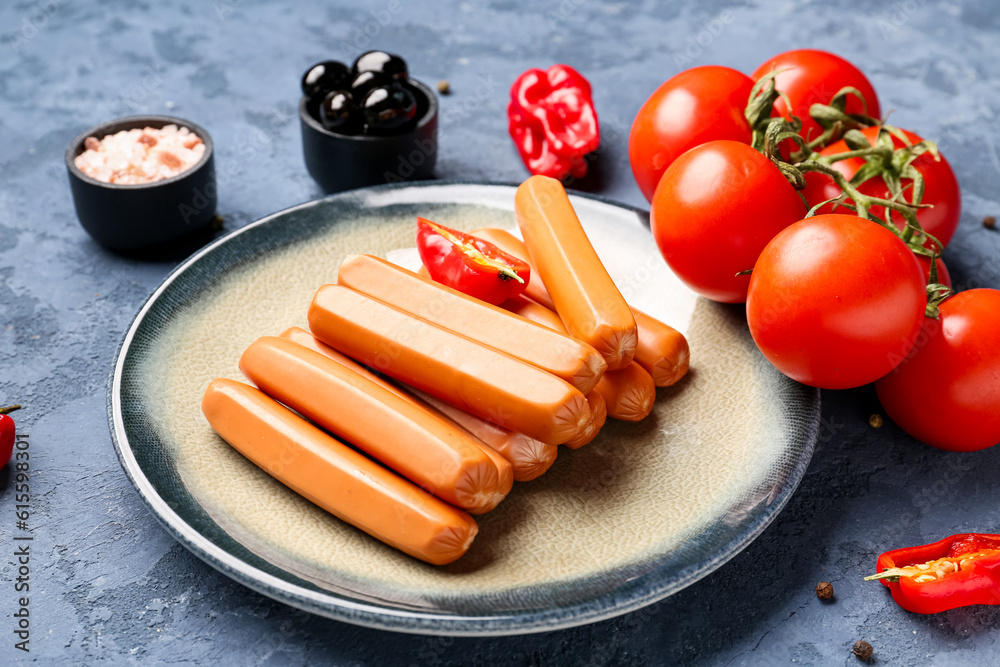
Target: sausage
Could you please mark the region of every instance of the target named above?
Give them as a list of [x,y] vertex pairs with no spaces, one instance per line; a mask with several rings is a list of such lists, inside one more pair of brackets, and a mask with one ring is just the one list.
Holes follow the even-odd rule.
[[592,411],[593,422],[595,426],[596,431],[599,432],[606,422],[607,416],[607,406],[603,395],[595,390],[587,394],[586,398]]
[[690,356],[689,344],[685,336],[670,326],[632,307],[637,326],[639,339],[634,359],[653,379],[655,386],[662,387],[671,386],[680,380],[689,370]]
[[529,178],[518,187],[515,197],[515,214],[529,254],[554,304],[570,335],[591,345],[604,357],[609,370],[620,370],[632,362],[637,344],[637,331],[634,318],[627,304],[597,255],[575,213],[562,184],[555,179],[537,175]]
[[519,295],[502,303],[501,307],[520,316],[564,334],[566,329],[558,315],[553,311],[545,306],[523,295]]
[[309,308],[308,321],[313,335],[331,347],[383,373],[485,419],[551,444],[567,441],[585,427],[590,418],[590,410],[583,394],[560,378],[461,335],[444,329],[340,285],[326,285],[319,289]]
[[[594,389],[587,394],[586,398],[591,409],[591,421],[583,431],[563,444],[573,449],[577,449],[591,442],[603,427],[607,417],[606,403],[602,395]],[[565,332],[564,326],[557,314],[538,303],[522,295],[504,302],[503,307],[515,309],[530,320],[559,331]]]
[[387,381],[364,366],[320,341],[309,332],[298,327],[292,327],[279,334],[280,338],[287,339],[316,351],[365,377],[389,391],[406,400],[413,400],[412,395],[392,383]]
[[279,337],[297,343],[315,351],[366,377],[386,389],[395,393],[400,396],[406,396],[405,392],[373,373],[369,369],[318,340],[309,332],[299,327],[291,327],[278,335]]
[[628,421],[640,421],[650,414],[655,398],[655,387],[651,375],[635,362],[620,371],[609,371],[598,384],[594,391],[601,394],[606,403],[607,415],[616,419]]
[[476,437],[447,416],[428,405],[423,404],[429,409],[435,412],[442,419],[456,427],[464,431],[475,441],[485,455],[491,460],[498,471],[498,488],[503,490],[503,495],[506,496],[512,488],[515,480],[514,473],[513,464],[500,453]]
[[[638,338],[634,359],[652,376],[656,386],[663,387],[673,385],[683,377],[689,369],[690,355],[689,345],[684,335],[668,325],[631,306],[637,328]],[[472,233],[496,245],[502,250],[527,262],[531,269],[531,277],[538,276],[537,269],[527,257],[527,251],[522,241],[505,230],[484,227]],[[540,280],[529,279],[525,294],[534,301],[550,309],[554,307],[550,296]],[[518,314],[534,319],[529,313],[514,309]]]
[[528,283],[525,289],[524,295],[554,311],[555,307],[547,290],[539,277],[537,268],[529,256],[523,241],[519,239],[508,231],[495,228],[481,228],[472,232],[473,235],[492,243],[505,252],[525,261],[530,266],[530,275]]
[[565,380],[585,394],[596,385],[607,366],[600,354],[589,345],[508,312],[371,255],[351,255],[343,261],[338,274],[338,283],[405,312],[462,335],[547,371]]
[[[514,481],[530,481],[545,473],[552,465],[556,459],[558,451],[557,446],[544,443],[521,433],[511,431],[463,411],[423,392],[413,389],[417,396],[464,428],[506,459],[512,467]],[[594,392],[588,393],[588,399]]]
[[512,299],[503,303],[505,307],[509,304],[516,308],[526,317],[537,323],[551,328],[557,331],[564,332],[566,331],[564,324],[557,314],[553,311],[540,304],[530,301],[532,300],[524,297],[524,301],[533,303],[535,305],[527,305],[523,303],[514,303]]
[[[589,443],[596,437],[606,421],[607,414],[605,400],[596,390],[592,390],[586,396],[592,417],[586,428],[578,434],[563,444],[572,449],[577,449]],[[522,295],[516,298],[508,300],[502,305],[506,308],[510,308],[531,320],[558,331],[565,332],[565,328],[562,321],[556,313],[531,299]]]
[[475,521],[466,513],[429,494],[310,424],[257,389],[230,379],[216,379],[209,384],[202,401],[202,410],[212,428],[227,442],[252,462],[297,493],[339,518],[387,544],[424,561],[437,565],[453,562],[467,551],[478,531]]
[[585,395],[591,410],[592,419],[586,430],[563,444],[572,449],[578,449],[588,444],[595,439],[603,427],[607,417],[606,404],[602,395],[596,389]]
[[411,400],[406,400],[369,379],[318,352],[283,338],[269,336],[258,339],[245,350],[239,362],[242,373],[265,393],[358,448],[419,486],[448,502],[473,513],[483,513],[494,508],[511,488],[501,489],[498,471],[491,459],[465,431],[445,422]]
[[[395,384],[387,381],[351,359],[318,340],[310,333],[298,327],[293,327],[278,335],[279,337],[294,341],[326,356],[360,374],[404,400],[415,404],[456,428],[469,431],[440,411]],[[511,489],[516,478],[511,462],[477,437],[471,439],[497,467],[499,478],[497,489],[505,496]]]

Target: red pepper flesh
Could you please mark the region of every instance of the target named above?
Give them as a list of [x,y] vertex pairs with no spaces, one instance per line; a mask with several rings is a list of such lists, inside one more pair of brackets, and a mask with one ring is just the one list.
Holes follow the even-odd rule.
[[9,462],[12,455],[15,442],[16,429],[14,420],[7,414],[21,408],[20,404],[6,407],[0,408],[0,470]]
[[417,222],[417,247],[422,261],[432,279],[437,282],[489,303],[497,305],[522,293],[531,277],[530,266],[520,259],[504,252],[491,243],[472,235],[448,228],[418,217]]
[[970,533],[954,535],[931,544],[893,550],[880,555],[877,562],[877,574],[866,579],[878,579],[889,588],[893,598],[902,608],[915,613],[929,614],[964,606],[980,604],[989,605],[1000,605],[1000,535]]
[[525,164],[531,173],[548,176],[561,180],[569,176],[580,178],[586,174],[587,166],[584,156],[596,150],[600,143],[598,118],[593,104],[590,83],[574,69],[566,65],[554,65],[547,70],[529,69],[517,78],[511,88],[511,98],[508,108],[509,130]]

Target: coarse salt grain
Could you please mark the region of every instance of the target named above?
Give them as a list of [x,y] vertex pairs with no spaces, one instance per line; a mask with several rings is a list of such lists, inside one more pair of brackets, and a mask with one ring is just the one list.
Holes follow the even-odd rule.
[[75,158],[74,163],[84,174],[102,182],[120,184],[137,184],[154,182],[176,176],[198,163],[204,155],[205,145],[201,138],[187,128],[169,124],[160,129],[148,127],[118,132],[101,138],[89,137],[83,142],[86,150]]

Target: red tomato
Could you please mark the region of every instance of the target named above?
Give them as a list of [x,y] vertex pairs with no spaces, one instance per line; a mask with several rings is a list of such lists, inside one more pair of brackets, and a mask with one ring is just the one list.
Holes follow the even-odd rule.
[[799,196],[781,173],[766,157],[746,144],[733,141],[711,141],[687,151],[666,170],[655,192],[651,207],[651,228],[661,253],[674,272],[692,289],[707,298],[727,303],[740,303],[746,300],[749,276],[735,274],[752,268],[762,250],[778,232],[804,216],[806,210]]
[[778,234],[764,250],[754,267],[748,292],[747,313],[750,332],[765,357],[783,373],[800,382],[825,389],[844,389],[867,384],[885,375],[910,351],[923,321],[926,302],[925,283],[916,257],[896,235],[878,224],[855,216],[833,214],[816,216],[797,222]]
[[754,82],[743,73],[723,66],[701,66],[681,72],[660,86],[641,107],[632,126],[629,141],[629,154],[633,173],[644,196],[651,202],[660,178],[668,166],[687,150],[708,141],[724,139],[750,143],[752,133],[744,114]]
[[888,415],[905,431],[926,444],[952,451],[974,451],[1000,444],[1000,327],[1000,289],[975,289],[955,294],[940,305],[940,320],[925,319],[923,330],[908,358],[875,385],[880,400]]
[[[845,59],[823,50],[800,49],[786,52],[772,58],[762,64],[752,75],[754,82],[773,70],[786,70],[777,75],[775,82],[777,90],[784,93],[791,102],[791,112],[803,121],[802,135],[808,140],[820,135],[823,130],[809,115],[810,106],[815,103],[828,104],[836,93],[844,87],[851,86],[859,90],[867,104],[867,115],[876,118],[880,117],[879,103],[873,87],[861,71]],[[865,105],[853,95],[847,98],[846,113],[865,113]],[[789,118],[789,108],[783,98],[775,102],[774,109],[776,114]]]
[[[911,163],[924,178],[924,192],[921,203],[933,205],[933,208],[917,210],[917,220],[926,232],[936,237],[946,246],[954,235],[961,216],[961,197],[959,185],[951,167],[943,155],[938,162],[930,153],[925,153]],[[840,195],[840,190],[830,177],[814,172],[806,173],[806,189],[802,192],[811,206]],[[877,177],[864,182],[858,189],[863,194],[883,199],[890,199],[889,190],[881,178]],[[860,157],[834,162],[832,167],[850,179],[866,162]],[[842,139],[820,151],[820,155],[830,155],[850,150]],[[876,141],[879,129],[872,126],[861,131],[873,145]],[[885,207],[874,207],[871,213],[886,220]],[[903,130],[912,143],[918,143],[923,139],[914,133]],[[905,226],[902,217],[893,212],[893,221],[900,229]],[[898,148],[905,144],[894,136],[894,145]],[[912,179],[902,179],[903,188],[912,184]],[[911,191],[907,190],[904,196],[909,200]],[[827,213],[830,207],[825,207],[820,210]]]

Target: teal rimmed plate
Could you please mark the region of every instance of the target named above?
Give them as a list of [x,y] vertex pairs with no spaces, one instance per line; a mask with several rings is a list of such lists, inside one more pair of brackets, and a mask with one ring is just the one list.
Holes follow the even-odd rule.
[[236,361],[253,339],[305,324],[309,301],[319,285],[334,281],[340,261],[349,253],[385,254],[412,245],[417,214],[463,230],[487,226],[513,227],[513,185],[427,182],[352,191],[287,209],[239,229],[193,255],[166,278],[138,313],[121,342],[109,385],[109,422],[121,464],[151,511],[176,539],[209,564],[252,589],[299,608],[351,623],[405,632],[464,635],[514,634],[559,629],[623,614],[666,597],[716,569],[750,543],[782,509],[804,473],[812,453],[819,421],[819,392],[782,377],[755,349],[740,308],[699,299],[679,282],[659,257],[644,212],[583,194],[570,197],[598,252],[629,302],[686,333],[691,345],[692,371],[678,386],[659,390],[653,415],[637,424],[610,421],[596,440],[578,451],[562,449],[552,470],[533,482],[519,483],[497,510],[477,518],[481,531],[469,552],[451,566],[433,567],[402,555],[308,503],[245,460],[210,430],[199,409],[202,390],[214,377],[240,377]]

